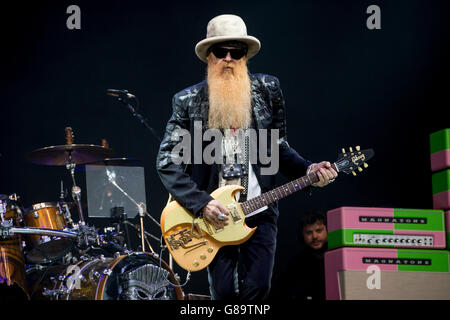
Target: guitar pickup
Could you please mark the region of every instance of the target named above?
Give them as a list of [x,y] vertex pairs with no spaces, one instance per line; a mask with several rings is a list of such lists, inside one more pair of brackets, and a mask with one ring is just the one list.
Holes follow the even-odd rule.
[[242,218],[238,211],[236,203],[232,203],[228,205],[227,206],[228,210],[229,209],[232,219],[235,224],[241,222],[242,220]]

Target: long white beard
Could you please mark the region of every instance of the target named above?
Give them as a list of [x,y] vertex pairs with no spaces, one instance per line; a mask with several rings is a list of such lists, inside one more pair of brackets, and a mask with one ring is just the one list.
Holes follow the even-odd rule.
[[251,122],[251,84],[250,79],[245,61],[238,61],[232,70],[227,70],[208,64],[208,68],[207,81],[209,93],[209,114],[208,125],[210,128],[223,129],[238,128],[245,129],[249,127]]

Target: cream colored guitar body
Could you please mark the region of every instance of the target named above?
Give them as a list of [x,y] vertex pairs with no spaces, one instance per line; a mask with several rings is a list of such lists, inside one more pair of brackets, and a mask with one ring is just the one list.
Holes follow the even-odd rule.
[[230,210],[229,223],[225,228],[216,230],[214,226],[202,218],[196,218],[188,211],[175,201],[170,202],[164,209],[161,216],[161,228],[164,240],[171,254],[177,263],[183,268],[190,271],[198,271],[208,266],[214,258],[218,250],[223,246],[240,244],[248,240],[256,230],[256,228],[249,228],[245,223],[245,215],[242,210],[240,203],[235,200],[235,193],[243,188],[237,185],[229,185],[217,189],[210,195],[220,202]]

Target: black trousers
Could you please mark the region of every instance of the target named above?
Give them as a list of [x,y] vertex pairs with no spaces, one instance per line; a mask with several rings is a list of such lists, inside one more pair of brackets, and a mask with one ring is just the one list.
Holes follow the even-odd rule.
[[277,216],[269,209],[246,219],[246,224],[250,227],[257,227],[257,229],[250,239],[240,245],[225,246],[220,249],[215,258],[208,267],[208,276],[211,298],[214,300],[233,300],[238,301],[261,300],[267,298],[269,294],[276,249],[277,227]]

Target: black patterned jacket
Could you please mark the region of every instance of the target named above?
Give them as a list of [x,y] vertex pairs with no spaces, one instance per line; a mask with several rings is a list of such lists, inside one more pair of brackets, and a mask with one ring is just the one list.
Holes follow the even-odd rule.
[[[172,135],[175,129],[185,129],[191,132],[191,155],[193,155],[194,141],[194,121],[199,121],[203,124],[202,133],[207,129],[208,112],[209,108],[207,86],[206,81],[202,82],[187,88],[175,94],[172,100],[173,113],[167,124],[164,136],[162,140],[157,158],[156,168],[163,184],[172,197],[193,214],[198,216],[201,209],[212,199],[210,193],[218,187],[219,175],[217,164],[207,165],[202,160],[202,164],[182,164],[178,165],[172,162],[171,150],[181,141]],[[312,162],[303,158],[287,144],[286,127],[286,118],[284,101],[279,81],[276,77],[264,74],[251,74],[252,103],[253,113],[252,126],[256,129],[279,129],[279,168],[281,173],[290,179],[295,179],[306,174],[306,169]],[[261,175],[260,170],[263,165],[259,161],[252,166],[263,193],[275,187],[275,175]],[[277,203],[270,206],[278,216]],[[202,143],[202,150],[211,142],[207,141]],[[269,150],[267,154],[270,154],[270,133],[268,143]]]

